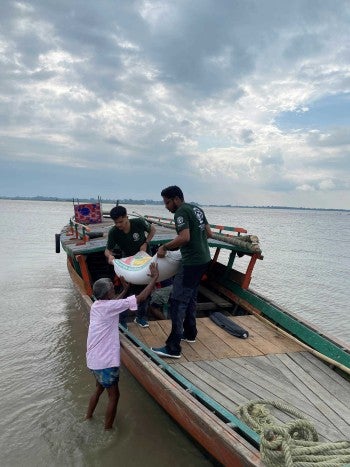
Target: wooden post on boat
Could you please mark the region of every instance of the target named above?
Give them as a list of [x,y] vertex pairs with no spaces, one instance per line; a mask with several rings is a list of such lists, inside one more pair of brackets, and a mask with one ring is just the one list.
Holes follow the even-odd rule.
[[212,260],[212,263],[216,263],[218,259],[219,254],[221,249],[220,248],[216,248],[215,253]]
[[248,289],[249,286],[251,281],[252,273],[253,270],[257,259],[258,259],[259,256],[260,255],[255,253],[255,254],[252,255],[245,274],[244,277],[241,287],[244,289]]
[[69,224],[69,229],[68,229],[66,234],[67,236],[71,236],[74,235],[74,225],[72,219],[70,219]]
[[82,235],[83,235],[82,239],[84,244],[89,241],[89,236],[87,234],[87,229],[88,228],[84,227],[82,229]]
[[76,258],[78,262],[80,267],[81,273],[84,283],[85,288],[87,295],[92,296],[91,278],[86,262],[86,256],[82,255],[76,255]]

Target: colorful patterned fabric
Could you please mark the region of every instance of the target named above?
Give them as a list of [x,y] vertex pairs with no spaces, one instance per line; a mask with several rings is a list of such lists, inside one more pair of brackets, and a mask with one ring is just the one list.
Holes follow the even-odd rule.
[[117,383],[118,383],[119,379],[119,367],[111,367],[113,368],[108,368],[100,370],[91,370],[94,375],[96,379],[104,388],[108,388]]
[[87,203],[83,204],[74,205],[75,219],[78,223],[87,224],[102,223],[102,218],[101,207],[99,203]]

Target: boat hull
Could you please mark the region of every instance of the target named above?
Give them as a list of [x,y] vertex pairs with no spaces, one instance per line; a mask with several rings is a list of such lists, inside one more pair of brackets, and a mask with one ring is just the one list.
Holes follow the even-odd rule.
[[[192,438],[198,442],[207,452],[223,465],[242,467],[262,466],[259,451],[223,421],[216,416],[187,391],[169,377],[138,348],[128,340],[127,336],[120,334],[121,358],[122,363],[146,390]],[[87,314],[92,304],[90,297],[86,294],[83,281],[67,258],[67,267],[73,283],[80,295]]]
[[[216,248],[211,265],[199,289],[199,301],[196,311],[205,313],[198,316],[199,336],[195,345],[184,343],[182,350],[182,358],[179,364],[169,359],[161,359],[150,350],[150,346],[158,346],[170,332],[171,323],[167,320],[152,321],[147,331],[130,322],[129,331],[120,330],[121,362],[147,391],[172,417],[184,430],[221,464],[231,466],[263,466],[258,449],[260,438],[252,429],[234,415],[238,407],[254,398],[272,400],[276,395],[283,400],[291,397],[296,406],[305,407],[305,413],[313,418],[318,424],[326,441],[339,439],[338,426],[347,433],[350,429],[342,414],[350,413],[350,408],[341,400],[330,400],[319,385],[330,366],[334,375],[328,375],[331,392],[336,392],[339,384],[347,386],[350,372],[350,350],[349,346],[320,331],[312,324],[292,313],[283,309],[250,289],[249,285],[255,261],[262,258],[260,253],[243,252],[233,246],[217,240],[209,246]],[[108,226],[105,222],[97,227],[101,235],[94,240],[72,239],[73,229],[68,227],[62,231],[63,240],[62,245],[67,254],[67,264],[73,283],[79,292],[86,310],[91,308],[92,283],[100,277],[109,277],[104,254]],[[232,341],[224,331],[211,322],[208,311],[219,310],[228,310],[229,317],[249,329],[249,339]],[[233,267],[235,256],[241,253],[251,257],[245,273],[236,271]],[[154,239],[155,247],[171,239],[173,234],[162,227]],[[229,256],[226,266],[217,259],[223,248]],[[333,420],[333,428],[329,430],[323,414],[325,409]],[[311,379],[309,386],[301,388],[302,381]],[[309,357],[312,352],[317,359],[317,364]],[[305,364],[310,365],[310,375],[304,369]],[[335,380],[345,376],[346,383]],[[309,395],[307,400],[303,399],[305,391]],[[318,388],[312,393],[309,387]],[[326,364],[327,368],[318,366]],[[276,390],[276,373],[278,382]],[[103,272],[100,263],[104,265]]]

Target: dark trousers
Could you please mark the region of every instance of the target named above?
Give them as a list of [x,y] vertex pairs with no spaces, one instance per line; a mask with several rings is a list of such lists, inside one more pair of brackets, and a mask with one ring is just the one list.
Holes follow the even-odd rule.
[[[136,317],[141,318],[143,318],[147,320],[147,314],[148,300],[138,304],[138,308],[136,312]],[[127,296],[136,295],[140,294],[141,292],[145,287],[145,285],[130,285],[130,287],[128,291]],[[125,325],[129,313],[129,309],[120,314],[120,324]]]
[[166,347],[168,352],[174,354],[181,354],[181,347],[180,343],[183,336],[189,339],[194,340],[197,334],[196,321],[196,308],[198,289],[201,278],[208,268],[209,262],[202,265],[188,266],[183,265],[174,278],[172,294],[170,300],[170,315],[172,322],[172,327],[171,332],[166,342]]

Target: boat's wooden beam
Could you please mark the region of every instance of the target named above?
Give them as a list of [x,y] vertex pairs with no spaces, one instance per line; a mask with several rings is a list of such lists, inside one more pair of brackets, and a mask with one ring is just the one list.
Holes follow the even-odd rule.
[[85,311],[89,311],[92,304],[92,301],[89,295],[86,294],[85,285],[83,279],[80,277],[69,259],[68,257],[67,260],[67,267],[70,275],[72,279],[73,284],[80,294],[81,297],[85,308]]
[[210,301],[211,302],[197,302],[196,306],[196,310],[199,311],[212,311],[217,310],[217,308],[218,306],[214,303]]
[[259,258],[259,255],[255,254],[252,255],[245,274],[244,273],[244,278],[242,283],[241,285],[243,289],[248,289],[249,286],[251,281],[252,275],[253,270],[257,259]]
[[215,251],[215,253],[212,260],[212,263],[216,263],[218,259],[219,254],[221,249],[218,246]]
[[214,292],[209,290],[203,286],[201,285],[200,285],[198,290],[201,295],[202,295],[208,299],[212,302],[218,307],[223,308],[230,308],[234,305],[232,303],[226,300],[218,295]]
[[86,256],[84,255],[76,255],[76,258],[79,264],[81,270],[82,276],[82,278],[84,282],[85,290],[87,295],[92,296],[91,276],[86,262]]

